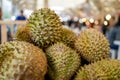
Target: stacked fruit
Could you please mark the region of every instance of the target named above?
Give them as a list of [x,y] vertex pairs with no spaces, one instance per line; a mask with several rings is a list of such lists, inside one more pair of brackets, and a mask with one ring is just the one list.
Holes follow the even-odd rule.
[[120,80],[120,61],[111,59],[109,57],[109,44],[107,40],[103,35],[102,33],[94,29],[87,29],[83,31],[77,36],[72,30],[65,28],[63,28],[59,18],[55,12],[49,9],[45,8],[43,8],[32,13],[29,19],[27,20],[26,27],[18,29],[15,37],[16,39],[15,41],[7,42],[3,44],[0,45],[0,80]]

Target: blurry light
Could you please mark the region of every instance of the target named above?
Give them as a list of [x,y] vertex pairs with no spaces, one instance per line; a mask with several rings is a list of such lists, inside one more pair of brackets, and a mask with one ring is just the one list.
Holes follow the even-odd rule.
[[107,14],[105,18],[107,19],[105,20],[110,20],[111,19],[111,15],[109,14]]
[[94,19],[92,18],[91,17],[89,21],[91,22],[89,23],[94,23]]
[[69,16],[65,16],[67,17],[60,17],[61,22],[62,21],[66,21],[65,22],[69,20]]
[[86,25],[90,25],[90,22],[88,21],[86,21]]
[[79,18],[79,23],[83,23],[81,18],[80,20]]
[[100,23],[96,20],[95,19],[95,24],[98,25]]
[[82,18],[81,20],[82,22],[86,22],[87,19],[86,18]]
[[74,17],[74,21],[78,21],[78,17]]
[[108,24],[108,22],[106,21],[104,21],[104,25],[107,26]]
[[11,20],[15,20],[16,18],[17,17],[13,16],[12,15]]
[[28,19],[31,14],[32,14],[33,10],[31,10],[26,9],[24,10],[24,14]]
[[65,19],[61,17],[59,18],[61,22],[65,21],[63,20]]

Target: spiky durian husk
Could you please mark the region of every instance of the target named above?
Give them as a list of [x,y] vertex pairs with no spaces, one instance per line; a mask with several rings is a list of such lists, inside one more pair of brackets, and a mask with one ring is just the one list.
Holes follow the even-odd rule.
[[87,65],[86,65],[79,70],[79,72],[78,72],[76,77],[75,80],[120,80],[120,61],[119,60],[109,59],[104,59],[100,61],[98,61],[98,62]]
[[32,38],[32,39],[36,45],[42,48],[45,48],[53,44],[54,43],[58,42],[61,38],[61,25],[62,25],[59,18],[55,12],[47,8],[43,8],[41,9],[40,9],[31,14],[31,15],[27,22],[27,27],[31,28],[30,29],[30,34]]
[[79,52],[83,58],[90,62],[92,62],[96,61],[106,58],[110,57],[109,56],[109,42],[108,41],[102,33],[94,29],[90,28],[90,29],[83,30],[78,36],[75,42],[75,47]]
[[75,33],[71,30],[67,28],[64,28],[63,26],[62,31],[62,39],[61,37],[62,40],[61,41],[68,46],[72,48],[74,48],[74,45],[76,37],[77,37]]
[[25,27],[20,27],[22,28],[18,28],[16,33],[15,36],[15,40],[22,41],[24,41],[32,43],[32,42],[29,31],[30,31],[29,28]]
[[79,67],[80,63],[80,58],[78,54],[73,50],[62,43],[57,43],[53,45],[46,50],[46,53],[48,61],[48,73],[51,78],[51,80],[69,80],[77,69]]
[[25,42],[15,41],[11,41],[13,42],[7,42],[3,44],[0,45],[0,80],[44,80],[44,75],[46,74],[47,68],[47,62],[45,54],[42,50],[35,46],[29,43]]

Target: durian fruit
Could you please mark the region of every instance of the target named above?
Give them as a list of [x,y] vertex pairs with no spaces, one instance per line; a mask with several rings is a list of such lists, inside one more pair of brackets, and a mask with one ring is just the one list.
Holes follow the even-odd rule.
[[35,44],[41,48],[46,48],[53,44],[57,42],[61,39],[62,34],[61,33],[61,29],[62,23],[61,23],[59,18],[55,12],[47,8],[41,8],[43,9],[36,10],[36,11],[32,13],[27,22],[26,26],[30,28],[30,33],[31,37]]
[[91,29],[86,29],[82,31],[81,32],[78,36],[76,40],[75,41],[75,46],[76,50],[80,53],[83,58],[89,62],[93,62],[106,58],[110,57],[109,56],[109,52],[110,48],[109,47],[109,43],[105,36],[100,32],[94,29],[90,28]]
[[47,48],[46,52],[48,63],[48,74],[51,79],[52,80],[69,80],[73,75],[78,68],[80,64],[80,59],[79,54],[78,54],[73,50],[62,43],[57,43],[53,45],[48,48]]
[[97,62],[87,65],[86,65],[80,69],[75,78],[75,80],[120,80],[120,61],[119,60],[109,59],[104,59],[100,61],[97,61]]
[[46,74],[47,70],[47,60],[45,54],[42,50],[35,46],[29,43],[21,41],[22,42],[18,41],[13,41],[11,42],[7,42],[5,43],[0,45],[0,80],[44,80],[44,75]]
[[15,40],[22,41],[24,41],[32,43],[32,42],[29,32],[30,31],[29,28],[25,27],[20,27],[22,28],[18,28],[16,33],[15,36]]
[[74,46],[75,40],[77,36],[76,35],[71,29],[65,28],[63,26],[62,31],[62,39],[61,37],[62,40],[61,41],[68,46],[72,48],[74,48]]

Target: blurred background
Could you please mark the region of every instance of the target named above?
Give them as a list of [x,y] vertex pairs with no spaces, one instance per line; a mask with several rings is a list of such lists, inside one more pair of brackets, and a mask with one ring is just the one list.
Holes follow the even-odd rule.
[[[32,12],[41,8],[49,8],[53,10],[59,15],[60,19],[63,24],[64,27],[69,28],[75,32],[77,34],[78,34],[83,30],[86,28],[94,28],[101,32],[106,36],[110,43],[111,51],[112,53],[116,53],[118,50],[120,43],[120,42],[116,45],[114,42],[116,41],[120,41],[120,5],[120,0],[0,0],[0,10],[2,15],[0,15],[0,19],[3,21],[7,21],[7,20],[11,21],[24,20],[24,21],[29,17]],[[11,32],[11,26],[7,26],[7,31],[8,31],[7,35],[11,38],[7,40],[11,40],[13,38],[13,34]],[[4,34],[5,36],[4,29],[1,30],[1,31],[2,38],[3,36],[2,40],[5,40]],[[0,24],[5,24],[5,22],[1,22]],[[14,27],[14,32],[16,31],[16,27]],[[116,55],[113,56],[116,57]]]
[[[55,11],[59,16],[64,25],[65,25],[72,28],[77,26],[81,29],[83,29],[83,26],[92,27],[100,28],[101,27],[97,27],[101,25],[106,27],[110,25],[111,23],[111,25],[116,23],[120,14],[120,0],[74,0],[63,0],[65,1],[59,0],[0,0],[0,6],[2,10],[2,20],[19,20],[15,18],[21,14],[21,10],[23,10],[23,15],[25,16],[26,20],[33,11],[42,8],[49,8]],[[112,20],[114,16],[114,20],[110,22],[111,18]],[[105,34],[105,32],[103,29],[103,33]]]
[[[56,11],[56,13],[60,16],[62,21],[66,21],[70,19],[71,18],[72,18],[76,21],[77,19],[88,18],[100,19],[105,17],[106,15],[110,14],[110,15],[114,15],[119,14],[120,5],[118,4],[120,4],[120,0],[74,0],[76,1],[72,0],[63,0],[65,1],[59,0],[0,0],[0,7],[2,8],[3,14],[3,19],[10,19],[14,20],[14,16],[15,18],[19,13],[20,10],[24,10],[24,15],[28,18],[32,11],[33,12],[35,10],[46,7],[50,8]],[[109,17],[111,16],[107,16]]]

